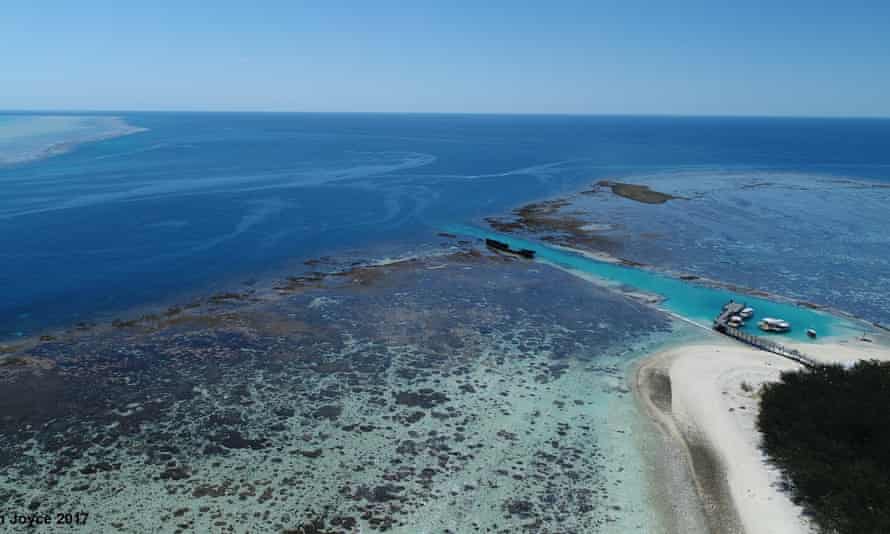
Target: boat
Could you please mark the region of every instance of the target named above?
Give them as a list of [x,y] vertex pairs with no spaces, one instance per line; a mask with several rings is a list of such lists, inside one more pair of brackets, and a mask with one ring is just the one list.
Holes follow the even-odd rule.
[[806,332],[807,336],[811,338],[815,338],[817,337],[817,333],[815,329],[810,328],[806,330]]
[[486,237],[485,242],[486,246],[493,249],[503,251],[509,251],[510,249],[509,245],[506,243],[492,239]]
[[512,251],[515,253],[519,255],[528,259],[533,259],[535,256],[535,251],[530,249],[520,249],[517,251]]
[[781,333],[790,331],[791,327],[790,323],[781,319],[767,317],[762,319],[758,324],[760,329],[767,332],[776,332]]
[[753,308],[749,307],[744,307],[739,313],[739,314],[743,319],[747,319],[753,316],[755,311]]
[[514,249],[509,246],[509,244],[494,239],[486,238],[485,241],[486,246],[495,250],[513,254],[530,259],[535,258],[535,251],[530,249]]
[[734,328],[740,328],[745,324],[742,318],[738,315],[734,315],[729,318],[727,322],[727,325]]

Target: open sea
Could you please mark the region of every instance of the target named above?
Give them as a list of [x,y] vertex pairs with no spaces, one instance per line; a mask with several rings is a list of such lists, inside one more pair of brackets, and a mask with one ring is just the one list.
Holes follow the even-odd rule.
[[[30,160],[0,166],[0,337],[27,335],[43,328],[104,317],[138,306],[275,272],[298,269],[302,261],[322,255],[367,259],[417,252],[446,224],[472,224],[526,202],[579,188],[599,179],[636,177],[657,188],[660,180],[684,179],[682,187],[724,191],[753,178],[799,183],[829,178],[890,185],[890,120],[825,119],[339,114],[123,113],[112,116],[0,115],[0,156]],[[836,261],[829,278],[863,284],[859,296],[842,303],[806,279],[781,270],[762,270],[761,280],[782,280],[779,289],[888,323],[887,302],[867,303],[869,286],[888,284],[886,189],[874,188],[847,195],[826,189],[810,221],[804,206],[796,207],[794,225],[778,227],[772,236],[755,235],[748,244],[781,241],[783,258],[801,254],[814,262],[813,250],[867,258],[848,273],[849,262]],[[733,282],[721,256],[705,246],[714,236],[729,235],[728,243],[738,244],[737,227],[761,216],[758,205],[730,202],[723,213],[710,213],[705,226],[677,218],[658,221],[661,233],[682,235],[685,251],[653,262],[681,268],[687,256],[698,273]],[[77,143],[121,131],[121,124],[147,130],[93,143]],[[732,262],[757,264],[761,256],[737,254]],[[64,153],[52,152],[50,145],[67,143]],[[635,260],[645,260],[646,250],[634,250]],[[851,250],[865,232],[867,241]]]

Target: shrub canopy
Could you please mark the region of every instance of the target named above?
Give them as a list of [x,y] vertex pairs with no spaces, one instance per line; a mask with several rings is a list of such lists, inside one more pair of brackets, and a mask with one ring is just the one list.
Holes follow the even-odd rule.
[[838,365],[818,367],[807,371],[783,373],[779,382],[768,384],[763,388],[757,425],[763,436],[763,450],[782,471],[785,483],[794,501],[804,507],[826,531],[847,534],[890,533],[890,363],[860,362],[848,369]]

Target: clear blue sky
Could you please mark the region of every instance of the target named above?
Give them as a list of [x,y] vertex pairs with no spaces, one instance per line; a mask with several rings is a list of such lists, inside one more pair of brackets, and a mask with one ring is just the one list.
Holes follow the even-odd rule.
[[549,113],[890,116],[890,1],[869,2],[773,1],[694,2],[674,1],[445,1],[261,1],[79,1],[4,0],[0,12],[0,109],[223,110],[386,111]]

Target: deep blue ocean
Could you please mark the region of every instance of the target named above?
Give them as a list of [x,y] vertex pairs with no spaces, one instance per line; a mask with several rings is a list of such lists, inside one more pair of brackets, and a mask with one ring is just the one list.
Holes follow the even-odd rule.
[[[358,260],[406,254],[438,242],[435,233],[447,224],[479,224],[483,217],[502,214],[527,201],[573,191],[599,179],[644,176],[656,187],[659,174],[682,173],[685,181],[725,176],[726,184],[760,174],[806,181],[808,176],[890,185],[890,120],[824,119],[338,114],[118,113],[128,124],[148,131],[81,145],[63,154],[0,168],[0,338],[33,333],[43,328],[113,315],[130,308],[230,285],[267,274],[300,271],[304,260],[327,255]],[[870,232],[879,237],[851,277],[887,281],[879,235],[890,234],[890,207],[882,221],[879,204],[872,206],[859,228],[844,226],[834,235],[806,236],[806,215],[799,222],[805,235],[788,240],[786,254],[842,239],[843,232]],[[729,277],[720,258],[699,254],[694,272]],[[692,242],[725,232],[719,214],[707,227],[682,227]],[[845,222],[856,215],[855,195],[827,203]],[[811,279],[788,282],[794,295],[821,300]],[[861,309],[844,300],[830,304],[881,320],[881,305]],[[845,262],[831,264],[842,281]],[[637,247],[634,254],[645,259],[646,251]],[[673,256],[669,268],[682,262]]]

